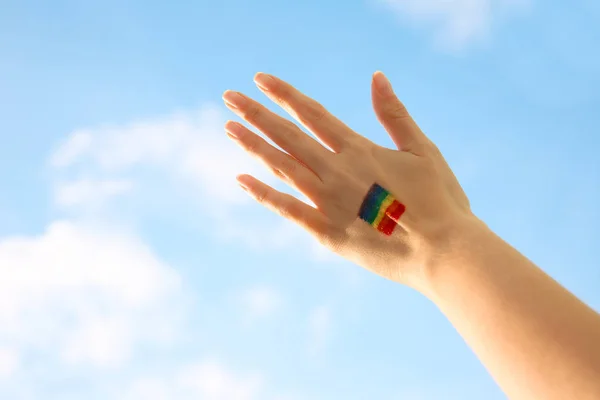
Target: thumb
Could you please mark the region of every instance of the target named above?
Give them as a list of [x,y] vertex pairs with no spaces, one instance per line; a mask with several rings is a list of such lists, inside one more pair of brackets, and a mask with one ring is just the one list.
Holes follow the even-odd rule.
[[373,75],[372,90],[372,101],[375,112],[379,121],[384,127],[398,148],[403,151],[414,152],[418,152],[424,141],[425,137],[410,115],[402,102],[397,98],[389,81],[382,72],[378,71]]

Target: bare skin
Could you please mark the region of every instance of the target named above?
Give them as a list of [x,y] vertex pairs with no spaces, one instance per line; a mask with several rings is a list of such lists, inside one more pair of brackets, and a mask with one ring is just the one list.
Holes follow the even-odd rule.
[[[376,115],[397,146],[395,150],[384,148],[358,134],[332,115],[321,105],[278,78],[260,73],[255,76],[255,82],[262,91],[327,146],[307,135],[292,122],[275,114],[259,103],[238,92],[226,91],[223,97],[227,106],[279,146],[281,151],[241,124],[229,120],[225,126],[228,135],[251,155],[261,160],[278,177],[311,199],[315,208],[287,194],[282,193],[248,175],[237,176],[239,185],[260,203],[284,217],[296,222],[332,251],[381,276],[416,289],[433,301],[460,333],[510,399],[600,399],[600,316],[496,235],[471,212],[469,200],[438,149],[422,132],[394,93],[386,77],[380,71],[373,76],[372,99]],[[376,182],[391,192],[407,208],[392,236],[385,236],[357,217],[359,208],[370,186]]]

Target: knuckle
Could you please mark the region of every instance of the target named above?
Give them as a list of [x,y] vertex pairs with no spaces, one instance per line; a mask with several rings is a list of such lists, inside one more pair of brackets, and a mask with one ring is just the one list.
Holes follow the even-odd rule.
[[286,205],[282,207],[281,212],[281,216],[287,219],[292,220],[294,216],[298,214],[297,210],[294,210],[295,207],[290,205]]
[[346,167],[342,165],[343,166],[334,166],[320,173],[322,177],[327,183],[327,189],[332,194],[336,193],[339,188],[339,183],[346,183],[353,180],[354,173]]
[[263,204],[268,203],[270,199],[269,192],[265,190],[262,190],[255,193],[255,198],[258,202]]
[[427,157],[423,157],[421,166],[422,168],[422,173],[426,176],[433,176],[437,174],[438,164],[433,158]]
[[347,182],[347,180],[343,180],[337,181],[332,179],[329,180],[327,185],[322,185],[319,191],[318,197],[318,201],[324,204],[327,204],[329,208],[337,210],[343,209],[347,207],[347,199],[345,199],[343,193],[345,193],[339,189],[341,189],[339,184],[331,183],[334,182]]
[[351,136],[346,139],[347,147],[345,151],[347,159],[353,161],[358,160],[362,160],[367,157],[373,154],[376,149],[381,147],[367,138],[357,134]]
[[294,135],[298,134],[300,129],[299,129],[297,125],[291,121],[287,119],[284,119],[283,123],[282,121],[282,128],[286,131],[293,135]]
[[354,152],[359,151],[363,151],[373,145],[374,143],[368,139],[353,131],[352,130],[352,134],[346,135],[342,139],[345,146],[345,150],[347,151],[349,150]]
[[301,135],[304,135],[304,133],[296,124],[286,119],[282,120],[281,130],[286,134],[280,139],[289,145],[292,144],[296,147],[299,142],[300,144]]
[[430,151],[431,152],[437,156],[442,156],[442,155],[441,151],[437,145],[430,140],[427,140],[427,146]]
[[284,201],[278,208],[278,212],[280,216],[287,219],[291,219],[292,216],[296,214],[294,211],[294,206],[291,202],[287,201]]
[[419,138],[422,140],[414,140],[411,146],[413,150],[420,154],[431,157],[436,158],[443,157],[439,149],[432,141],[427,138]]
[[327,112],[324,106],[319,103],[314,103],[311,108],[311,116],[314,121],[319,121],[323,120]]
[[286,180],[287,178],[286,174],[280,169],[273,166],[269,166],[269,168],[273,174],[279,178],[279,179]]
[[245,143],[246,150],[250,153],[254,153],[252,154],[258,153],[260,146],[260,144],[258,140],[255,139],[257,138],[250,138],[252,139],[248,139]]
[[332,226],[327,226],[321,231],[316,234],[316,238],[319,243],[325,247],[328,248],[335,253],[340,253],[343,247],[344,241],[344,237],[343,232],[340,232],[340,230]]
[[283,163],[283,165],[282,170],[287,174],[291,176],[292,175],[293,175],[297,172],[298,168],[298,167],[297,163],[289,159]]
[[324,106],[317,102],[311,101],[305,108],[303,113],[299,113],[300,120],[305,124],[313,122],[318,122],[324,119],[327,113],[327,111]]
[[261,112],[258,106],[251,106],[246,112],[243,118],[250,122],[254,122],[258,119]]
[[400,120],[410,118],[410,115],[404,104],[399,101],[392,101],[388,106],[386,111],[389,116],[394,119]]

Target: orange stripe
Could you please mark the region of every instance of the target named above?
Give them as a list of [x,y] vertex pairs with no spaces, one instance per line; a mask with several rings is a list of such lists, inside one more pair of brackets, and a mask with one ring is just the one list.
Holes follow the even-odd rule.
[[405,211],[405,206],[396,200],[386,211],[386,215],[396,222],[398,221]]

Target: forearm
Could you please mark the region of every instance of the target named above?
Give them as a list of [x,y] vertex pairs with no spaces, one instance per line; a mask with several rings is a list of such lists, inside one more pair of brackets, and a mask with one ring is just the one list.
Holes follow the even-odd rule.
[[546,274],[477,220],[464,225],[429,270],[425,293],[443,312],[478,356],[510,399],[600,399],[600,316]]

